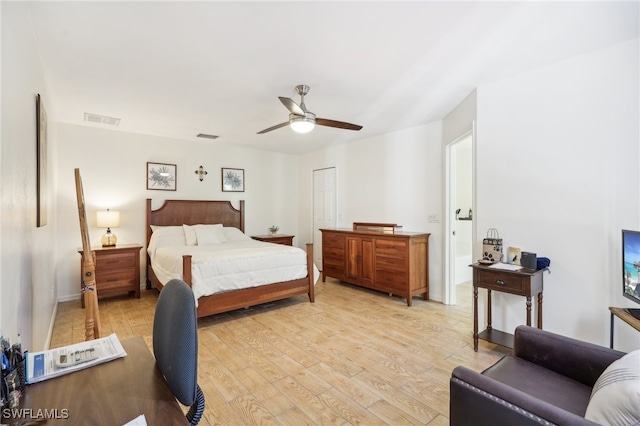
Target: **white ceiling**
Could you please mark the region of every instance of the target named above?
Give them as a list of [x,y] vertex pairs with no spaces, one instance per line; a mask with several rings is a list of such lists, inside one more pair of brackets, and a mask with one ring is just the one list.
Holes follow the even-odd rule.
[[[225,144],[292,153],[301,153],[442,119],[476,87],[639,36],[639,1],[617,2],[417,2],[305,2],[262,1],[258,2],[167,2],[143,1],[121,2],[62,2],[48,1],[29,4],[57,121],[113,129],[108,125],[83,122],[85,112],[122,119],[118,130],[200,141],[209,144]],[[300,83],[312,86],[305,99],[307,107],[319,117],[363,125],[361,132],[321,127],[306,135],[296,134],[287,127],[259,136],[256,132],[288,120],[288,112],[278,99],[280,95],[300,101],[293,88]],[[196,139],[198,132],[219,135],[218,140]]]

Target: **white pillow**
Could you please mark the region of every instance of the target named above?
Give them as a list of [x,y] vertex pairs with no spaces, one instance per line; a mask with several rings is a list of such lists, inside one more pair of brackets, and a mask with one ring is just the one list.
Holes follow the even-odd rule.
[[197,245],[197,235],[194,226],[190,226],[185,224],[183,226],[185,237],[187,247],[188,246],[192,246]]
[[625,355],[608,366],[595,383],[585,415],[586,419],[600,424],[613,425],[634,425],[640,421],[640,350],[635,350]]
[[224,236],[222,232],[223,228],[222,224],[206,225],[199,224],[194,226],[197,239],[197,243],[199,246],[206,245],[219,244],[227,241]]
[[252,238],[245,234],[239,229],[235,227],[223,227],[223,231],[226,238],[227,242],[235,242],[249,240]]

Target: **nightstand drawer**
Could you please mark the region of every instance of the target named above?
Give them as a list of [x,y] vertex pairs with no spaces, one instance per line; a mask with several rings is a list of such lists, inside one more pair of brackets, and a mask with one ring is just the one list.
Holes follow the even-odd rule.
[[136,277],[136,271],[135,267],[113,270],[96,269],[96,283],[100,290],[105,283],[119,281],[123,281],[134,280]]
[[478,287],[523,295],[527,292],[527,285],[529,281],[529,277],[523,277],[511,274],[491,271],[486,271],[478,270],[476,273],[476,283]]
[[131,272],[124,274],[119,272],[113,273],[108,273],[96,274],[96,284],[99,293],[115,289],[123,289],[126,291],[134,291],[138,281],[134,275],[136,270],[132,268]]
[[111,253],[105,256],[97,256],[96,263],[96,269],[99,270],[112,269],[131,268],[135,267],[138,254],[137,252],[131,252],[127,253]]

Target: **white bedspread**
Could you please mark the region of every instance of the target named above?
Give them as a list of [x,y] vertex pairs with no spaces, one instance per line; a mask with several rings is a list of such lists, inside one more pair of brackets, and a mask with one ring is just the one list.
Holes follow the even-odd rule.
[[[217,293],[303,278],[307,276],[306,261],[306,252],[300,248],[251,240],[236,242],[199,246],[170,246],[157,248],[154,253],[150,252],[151,264],[156,277],[164,284],[175,278],[182,279],[182,254],[192,254],[192,289],[196,298]],[[319,272],[314,264],[314,284],[319,276]]]

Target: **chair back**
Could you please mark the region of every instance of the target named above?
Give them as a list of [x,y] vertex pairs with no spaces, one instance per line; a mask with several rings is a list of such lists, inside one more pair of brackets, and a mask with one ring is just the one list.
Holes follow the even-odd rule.
[[196,401],[198,388],[197,380],[198,345],[196,308],[193,292],[187,284],[180,280],[175,279],[168,282],[163,288],[159,295],[154,317],[153,330],[153,351],[158,365],[176,399],[186,406],[192,406]]

